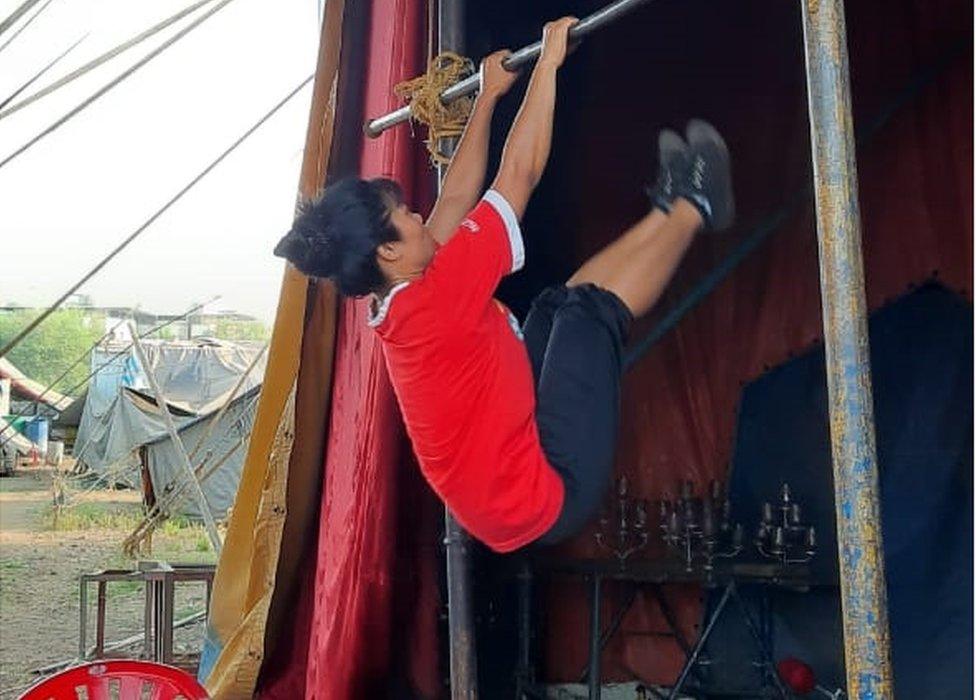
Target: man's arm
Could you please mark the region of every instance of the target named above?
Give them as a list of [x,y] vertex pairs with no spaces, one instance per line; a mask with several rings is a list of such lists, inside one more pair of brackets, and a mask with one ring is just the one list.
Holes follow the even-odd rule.
[[492,117],[496,105],[501,96],[505,94],[519,75],[508,71],[501,66],[509,51],[498,51],[485,58],[481,65],[481,88],[463,134],[445,175],[440,194],[426,224],[436,241],[443,244],[449,240],[466,214],[472,209],[482,194],[485,178]]
[[492,187],[508,201],[518,219],[522,218],[529,199],[543,174],[550,151],[556,92],[556,75],[565,58],[567,51],[568,30],[579,21],[573,17],[566,17],[545,25],[542,51],[531,77],[521,108],[513,123],[506,141],[499,170]]

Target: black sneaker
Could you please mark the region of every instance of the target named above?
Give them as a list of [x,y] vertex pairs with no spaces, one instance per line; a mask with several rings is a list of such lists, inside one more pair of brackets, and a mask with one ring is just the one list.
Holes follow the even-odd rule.
[[677,182],[684,178],[689,162],[689,154],[688,147],[680,135],[668,128],[660,132],[658,142],[658,170],[656,182],[645,190],[651,201],[651,206],[660,209],[666,213],[670,212],[675,193],[674,189]]
[[686,177],[675,183],[675,196],[684,198],[697,208],[703,217],[707,230],[721,231],[730,227],[734,219],[734,200],[731,177],[729,151],[722,137],[714,127],[702,120],[693,120],[687,125],[686,134],[690,153],[689,166]]

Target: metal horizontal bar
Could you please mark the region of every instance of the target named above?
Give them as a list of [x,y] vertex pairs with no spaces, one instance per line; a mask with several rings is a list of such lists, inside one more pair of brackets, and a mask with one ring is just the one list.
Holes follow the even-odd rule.
[[[582,19],[570,29],[569,35],[570,41],[578,41],[642,5],[647,4],[651,0],[618,0]],[[386,130],[410,119],[410,107],[406,106],[370,121],[364,126],[364,133],[371,138],[377,137]],[[516,71],[535,60],[540,56],[542,45],[540,40],[513,52],[502,64],[507,70]],[[441,101],[446,105],[458,99],[477,92],[480,85],[479,75],[475,74],[446,89],[441,95]]]

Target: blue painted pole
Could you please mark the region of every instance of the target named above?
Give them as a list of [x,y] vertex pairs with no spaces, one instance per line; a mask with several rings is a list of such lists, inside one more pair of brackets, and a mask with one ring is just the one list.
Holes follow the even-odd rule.
[[853,125],[843,0],[802,0],[808,92],[830,419],[848,696],[861,700],[892,699],[893,694],[873,411]]

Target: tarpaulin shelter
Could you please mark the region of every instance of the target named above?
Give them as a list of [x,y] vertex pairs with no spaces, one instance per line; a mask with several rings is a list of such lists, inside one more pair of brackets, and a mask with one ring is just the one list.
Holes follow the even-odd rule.
[[0,431],[2,431],[4,449],[10,449],[12,454],[29,455],[34,447],[34,443],[25,436],[18,432],[14,426],[8,421],[4,417],[0,416]]
[[[180,421],[177,433],[187,452],[193,454],[194,469],[199,469],[201,486],[211,512],[217,520],[225,517],[235,498],[247,444],[254,418],[257,397],[260,390],[260,384],[230,400],[227,404],[208,413]],[[169,434],[165,433],[144,443],[139,452],[143,467],[148,474],[154,497],[157,501],[186,480],[181,454]],[[183,498],[174,511],[197,520],[204,516],[194,498]]]
[[87,389],[85,389],[64,408],[53,422],[55,426],[66,428],[77,428],[80,424],[87,398]]
[[[656,131],[704,115],[724,132],[733,153],[740,224],[727,236],[702,238],[690,253],[659,310],[633,328],[635,347],[651,336],[650,351],[635,359],[627,379],[617,465],[639,495],[655,500],[684,478],[700,486],[727,475],[733,455],[739,401],[743,385],[822,341],[817,245],[809,187],[811,155],[800,4],[747,0],[735,3],[653,3],[587,40],[562,69],[552,160],[523,222],[528,252],[526,271],[506,282],[499,296],[522,314],[535,291],[560,279],[647,209],[640,187],[651,174]],[[285,274],[254,431],[217,575],[201,675],[216,698],[444,697],[445,635],[442,624],[442,509],[417,476],[377,341],[366,325],[364,301],[338,301],[330,285],[311,283],[289,267]],[[858,180],[868,309],[878,310],[916,284],[933,279],[972,307],[972,7],[958,0],[851,0],[846,4],[855,127],[859,127]],[[370,141],[360,136],[363,120],[399,108],[391,88],[422,71],[431,48],[431,7],[420,0],[327,3],[300,190],[304,200],[341,175],[394,176],[418,211],[430,204],[434,179],[419,141],[403,126]],[[602,654],[602,677],[670,684],[684,659],[655,599],[641,591]],[[506,561],[472,545],[479,618],[479,682],[486,698],[511,693],[514,646],[513,608],[506,600]],[[537,596],[547,622],[540,630],[541,677],[550,681],[577,681],[587,658],[588,614],[583,581],[552,579]],[[476,57],[502,46],[517,47],[536,39],[545,20],[566,14],[586,15],[601,2],[503,2],[466,4],[466,53]],[[665,586],[677,626],[692,640],[703,613],[700,588]],[[590,529],[555,554],[567,558],[601,556]],[[496,115],[494,157],[519,98],[512,95]],[[642,557],[662,557],[662,548],[653,544]],[[604,597],[605,612],[615,608],[613,589]]]
[[[80,464],[101,475],[112,468],[116,481],[136,486],[141,482],[138,448],[168,434],[156,398],[151,394],[145,372],[132,350],[110,344],[93,350],[91,361],[94,374],[90,381],[74,447],[74,455]],[[143,341],[147,357],[177,425],[182,425],[199,416],[214,413],[225,403],[261,348],[208,340],[204,341]],[[261,384],[263,367],[259,364],[248,375],[238,393],[243,393]]]

